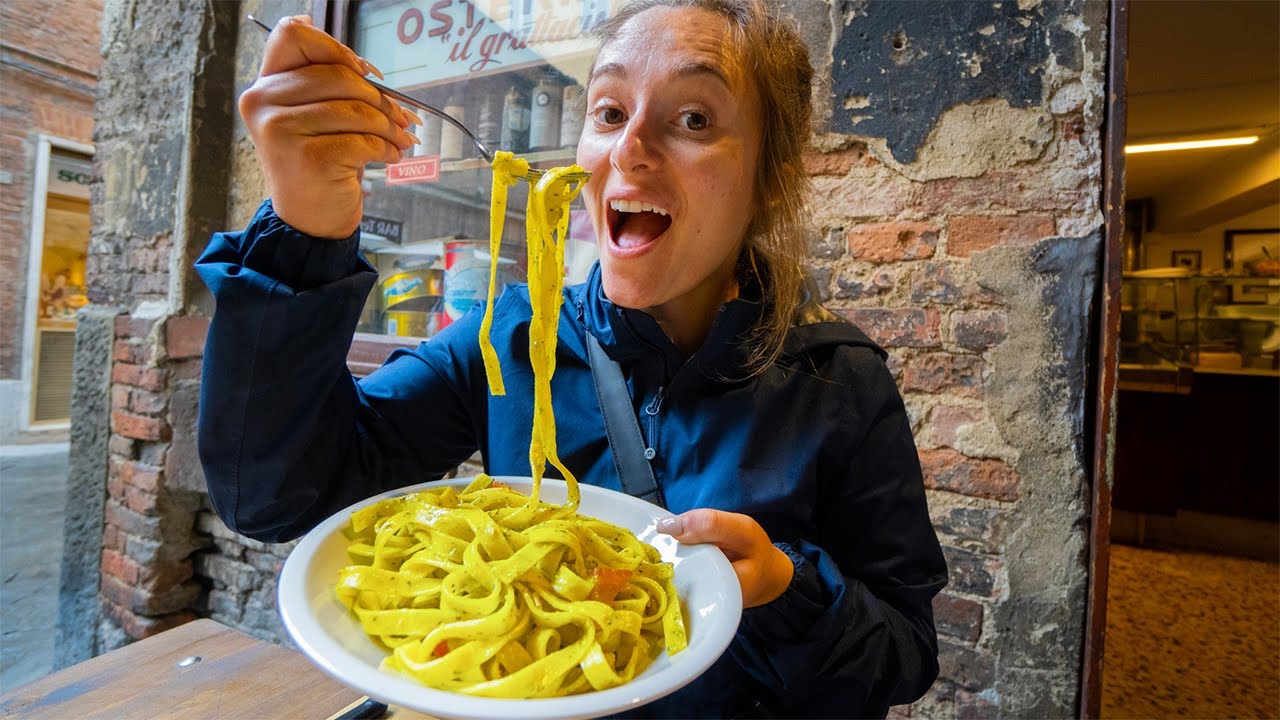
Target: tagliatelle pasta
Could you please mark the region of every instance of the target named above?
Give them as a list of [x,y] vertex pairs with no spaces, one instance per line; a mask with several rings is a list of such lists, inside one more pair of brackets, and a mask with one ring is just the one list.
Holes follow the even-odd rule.
[[[672,655],[688,646],[685,624],[670,565],[662,562],[658,551],[626,529],[577,514],[580,497],[576,479],[558,458],[550,388],[561,304],[569,204],[582,188],[581,167],[550,169],[530,191],[527,210],[528,284],[531,306],[530,357],[534,378],[534,415],[530,451],[532,486],[528,497],[481,475],[459,494],[451,487],[384,500],[352,514],[349,553],[354,564],[341,571],[337,592],[368,634],[390,650],[383,668],[411,676],[429,687],[482,696],[508,698],[552,697],[609,688],[629,681],[646,668],[663,648]],[[495,156],[490,241],[490,287],[479,340],[492,394],[505,394],[498,359],[489,338],[507,189],[528,171],[528,163],[503,151]],[[563,473],[569,493],[564,506],[540,501],[540,481],[547,462]]]
[[663,563],[657,551],[624,528],[568,512],[565,506],[536,502],[481,475],[459,494],[451,486],[379,502],[353,514],[351,556],[358,563],[341,570],[337,593],[369,634],[391,650],[383,668],[411,676],[429,687],[474,695],[507,698],[555,697],[627,683],[650,664],[664,644],[668,653],[680,652],[688,642],[670,565]]

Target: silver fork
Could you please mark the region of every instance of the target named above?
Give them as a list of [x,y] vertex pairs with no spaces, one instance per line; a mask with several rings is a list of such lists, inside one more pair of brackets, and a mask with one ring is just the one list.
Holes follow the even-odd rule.
[[[468,128],[458,120],[441,109],[367,78],[362,79],[385,95],[404,104],[423,110],[439,117],[461,131],[474,145],[485,160],[492,164],[494,157],[493,152]],[[546,171],[531,168],[523,178],[531,184],[536,184]],[[246,14],[247,19],[255,24],[266,33],[270,34],[272,28],[250,14]],[[585,171],[581,173],[570,173],[567,178],[584,182],[591,177],[591,173]]]

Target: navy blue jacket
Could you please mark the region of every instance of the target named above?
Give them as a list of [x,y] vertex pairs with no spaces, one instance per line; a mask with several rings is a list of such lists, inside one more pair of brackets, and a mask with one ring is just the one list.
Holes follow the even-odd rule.
[[[889,705],[917,700],[937,677],[937,645],[930,600],[946,583],[946,568],[929,518],[919,464],[903,403],[878,347],[853,326],[812,305],[797,319],[779,360],[762,374],[743,380],[741,338],[758,317],[759,304],[742,298],[724,304],[704,346],[686,359],[646,313],[614,306],[604,296],[597,266],[586,283],[565,290],[552,388],[561,458],[581,481],[620,490],[588,364],[584,335],[591,332],[624,370],[659,485],[672,512],[704,507],[749,514],[796,563],[794,579],[782,597],[746,612],[730,649],[708,672],[679,692],[641,708],[636,715],[662,717],[814,716],[851,717],[884,716]],[[501,360],[508,395],[490,397],[477,341],[480,312],[471,312],[416,349],[396,351],[374,374],[356,382],[346,369],[345,354],[375,274],[357,253],[358,236],[339,242],[308,238],[282,222],[266,202],[244,232],[216,234],[196,267],[218,301],[205,350],[199,425],[200,454],[213,505],[230,528],[266,542],[293,539],[343,507],[384,490],[439,478],[479,449],[490,474],[527,475],[532,389],[527,347],[530,310],[527,287],[510,285],[497,304],[491,337]]]

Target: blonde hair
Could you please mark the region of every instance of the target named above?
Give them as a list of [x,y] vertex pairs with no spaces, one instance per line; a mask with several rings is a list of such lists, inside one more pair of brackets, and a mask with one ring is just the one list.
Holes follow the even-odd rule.
[[801,301],[808,247],[805,233],[804,208],[810,180],[803,166],[803,154],[811,136],[811,85],[814,73],[806,47],[792,23],[776,14],[764,0],[633,0],[595,29],[593,34],[605,44],[614,39],[630,19],[654,7],[701,9],[727,19],[746,75],[754,80],[761,103],[762,139],[754,186],[756,206],[738,262],[739,279],[758,279],[762,294],[763,312],[748,336],[747,370],[752,376],[763,371],[777,359]]

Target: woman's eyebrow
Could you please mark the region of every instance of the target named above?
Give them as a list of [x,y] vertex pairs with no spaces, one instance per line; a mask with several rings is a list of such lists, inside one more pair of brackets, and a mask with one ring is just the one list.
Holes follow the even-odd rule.
[[[675,69],[672,74],[674,80],[703,75],[710,76],[716,79],[728,90],[732,87],[723,68],[713,63],[695,61],[683,64]],[[624,65],[617,62],[607,62],[592,68],[588,81],[588,86],[600,77],[609,76],[618,79],[626,79],[628,74]]]

